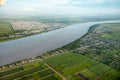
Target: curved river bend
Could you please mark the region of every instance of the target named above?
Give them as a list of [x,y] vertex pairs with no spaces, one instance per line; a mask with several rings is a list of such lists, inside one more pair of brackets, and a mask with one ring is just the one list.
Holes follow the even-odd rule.
[[49,32],[37,35],[24,38],[11,41],[5,42],[1,42],[0,45],[0,66],[7,64],[23,59],[30,57],[38,56],[39,55],[50,50],[55,50],[53,49],[59,48],[72,42],[79,38],[85,34],[86,34],[89,29],[92,25],[104,23],[116,23],[120,22],[120,21],[103,21],[99,22],[91,22],[78,24],[74,25],[64,28]]

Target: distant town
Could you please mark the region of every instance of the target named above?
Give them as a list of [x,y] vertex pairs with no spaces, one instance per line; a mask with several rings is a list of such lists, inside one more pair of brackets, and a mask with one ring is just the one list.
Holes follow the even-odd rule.
[[[7,25],[7,28],[1,28],[1,31],[4,31],[0,33],[0,40],[3,41],[1,40],[13,39],[21,37],[23,37],[35,34],[46,32],[58,29],[63,28],[68,26],[68,24],[62,23],[47,23],[33,22],[29,22],[25,21],[27,22],[1,22],[0,27],[2,27],[6,25]],[[3,32],[6,30],[8,30],[8,32]],[[11,34],[9,34],[10,31]]]
[[27,58],[23,60],[0,66],[0,79],[3,80],[29,80],[27,79],[34,80],[38,79],[45,80],[50,80],[48,79],[55,80],[69,80],[71,79],[78,80],[119,80],[120,78],[119,74],[120,66],[120,60],[119,56],[120,56],[119,52],[120,46],[120,34],[119,36],[120,30],[120,23],[116,23],[112,24],[98,24],[93,26],[89,29],[88,33],[75,41],[67,45],[57,49],[44,53],[41,55],[35,57]]

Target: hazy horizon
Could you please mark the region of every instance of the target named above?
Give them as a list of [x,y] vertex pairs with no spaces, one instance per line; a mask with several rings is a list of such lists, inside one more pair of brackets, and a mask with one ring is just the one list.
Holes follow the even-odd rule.
[[35,1],[31,0],[7,0],[5,4],[4,5],[0,7],[0,16],[21,16],[25,15],[23,16],[39,15],[70,15],[87,16],[104,15],[118,15],[119,17],[120,9],[120,0],[53,0],[55,1],[51,0],[33,0]]

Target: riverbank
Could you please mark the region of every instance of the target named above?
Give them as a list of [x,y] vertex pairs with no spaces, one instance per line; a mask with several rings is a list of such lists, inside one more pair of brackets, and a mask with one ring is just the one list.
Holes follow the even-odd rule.
[[[0,43],[0,52],[1,50],[0,57],[1,57],[0,60],[0,65],[4,65],[7,64],[21,60],[31,57],[34,57],[42,54],[48,51],[50,51],[64,46],[76,40],[77,39],[78,39],[87,33],[87,32],[91,26],[102,22],[89,22],[90,23],[86,23],[74,25],[60,29],[53,31],[45,33],[39,35],[31,36],[29,37],[16,40],[5,42]],[[119,21],[106,21],[106,22],[107,23],[111,23],[113,22],[114,23]],[[104,23],[105,23],[105,21],[103,22]],[[76,46],[75,44],[74,46]]]
[[[55,80],[68,80],[72,79],[76,80],[81,79],[90,79],[94,80],[98,79],[103,80],[118,80],[119,78],[119,72],[112,68],[104,64],[91,59],[85,56],[78,53],[74,53],[69,51],[62,48],[59,49],[45,53],[43,56],[36,57],[29,59],[27,59],[17,63],[14,63],[8,66],[9,68],[3,69],[5,70],[0,71],[0,79],[5,80],[11,80],[16,79],[20,80],[35,79],[48,80],[52,79],[51,80],[57,79]],[[5,65],[4,67],[1,68],[5,68]],[[102,68],[101,69],[101,70],[98,69]]]
[[91,28],[86,35],[83,36],[83,37],[64,47],[65,49],[70,50],[73,52],[78,53],[90,58],[102,63],[103,63],[118,70],[120,70],[119,59],[120,59],[119,48],[120,50],[120,38],[119,34],[120,36],[119,30],[120,32],[120,24],[118,23],[114,24],[104,24],[96,25],[92,27]]
[[[2,79],[6,79],[9,78],[10,75],[12,80],[12,78],[23,79],[33,78],[36,79],[41,79],[41,77],[38,75],[37,77],[33,75],[34,73],[38,74],[38,72],[32,72],[31,74],[31,69],[33,70],[35,69],[36,71],[36,67],[32,67],[31,65],[36,65],[36,61],[37,62],[37,66],[39,65],[38,63],[45,62],[45,64],[51,67],[51,68],[48,69],[55,69],[52,71],[57,70],[54,72],[58,74],[59,77],[53,76],[50,75],[54,75],[51,73],[49,74],[51,78],[63,78],[67,80],[72,79],[76,79],[74,80],[81,79],[98,79],[102,80],[102,79],[106,80],[110,80],[110,79],[114,80],[118,80],[119,78],[119,55],[120,42],[119,41],[120,38],[112,37],[112,35],[111,34],[115,32],[115,31],[117,32],[116,34],[119,34],[120,26],[120,24],[119,23],[113,24],[98,24],[90,27],[87,33],[79,39],[69,44],[64,47],[56,49],[57,50],[50,51],[39,56],[25,59],[21,61],[16,62],[8,65],[2,66],[0,68],[3,73],[10,72],[12,71],[10,70],[14,70],[12,75],[6,74],[8,76],[3,76]],[[20,73],[24,72],[28,71],[28,74],[24,74],[27,76],[21,76],[22,74]],[[42,79],[47,79],[49,80],[49,77],[47,76],[42,78]],[[17,68],[20,68],[20,71],[18,72],[15,71],[19,69]],[[45,68],[43,68],[40,72],[44,71]],[[107,35],[106,37],[106,34],[109,34],[109,36]],[[112,33],[110,34],[108,33],[110,32]],[[113,61],[112,62],[112,63],[109,62]],[[101,70],[98,69],[101,68]],[[22,70],[21,68],[22,65]],[[45,72],[47,73],[46,70]],[[18,75],[16,76],[13,75]],[[118,52],[116,52],[117,50]],[[117,36],[118,37],[119,35]],[[26,70],[27,69],[29,70]]]
[[[6,41],[18,39],[31,36],[38,34],[39,34],[55,30],[66,27],[70,25],[70,22],[69,24],[67,23],[62,23],[58,22],[60,23],[52,22],[44,23],[33,21],[22,21],[24,22],[18,21],[19,22],[13,21],[15,22],[0,22],[0,42],[4,42]],[[72,22],[71,24],[73,24]]]

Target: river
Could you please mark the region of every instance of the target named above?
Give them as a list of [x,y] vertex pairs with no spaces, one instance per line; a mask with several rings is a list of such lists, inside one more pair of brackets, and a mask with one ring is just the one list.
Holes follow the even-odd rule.
[[10,41],[4,42],[0,42],[0,66],[11,63],[17,61],[31,57],[34,57],[42,54],[48,51],[53,50],[57,48],[59,48],[72,42],[81,37],[87,33],[90,27],[96,24],[107,23],[116,23],[120,22],[119,20],[115,20],[117,21],[108,21],[94,22],[82,23],[74,25],[69,26],[64,28],[53,31],[40,34],[28,37],[23,38]]

